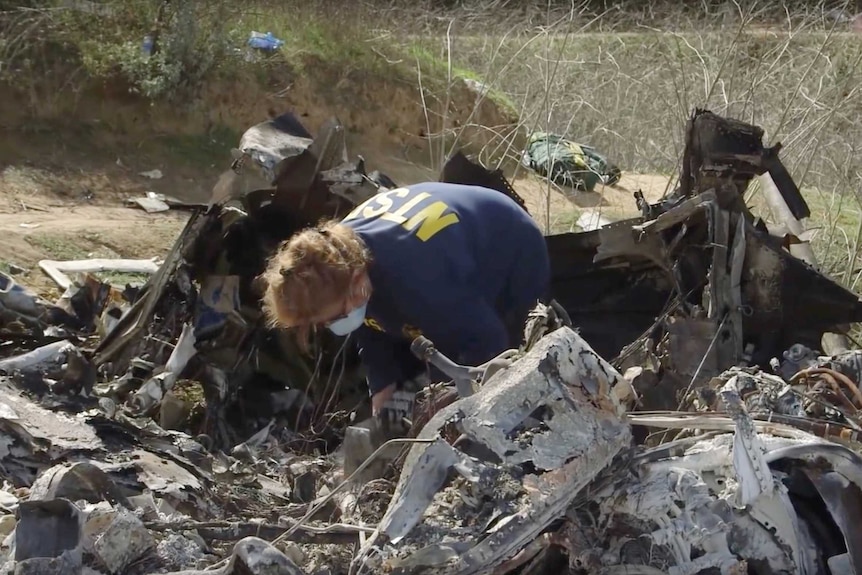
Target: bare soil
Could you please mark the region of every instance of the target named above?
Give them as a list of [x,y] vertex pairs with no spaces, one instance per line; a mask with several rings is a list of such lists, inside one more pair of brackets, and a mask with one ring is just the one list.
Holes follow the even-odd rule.
[[531,214],[546,230],[556,233],[570,230],[580,214],[586,210],[593,210],[612,221],[639,215],[633,194],[638,190],[642,191],[647,201],[656,203],[668,190],[669,177],[655,174],[633,174],[624,172],[620,181],[613,186],[597,186],[593,192],[574,191],[549,184],[547,180],[532,174],[524,174],[514,180],[513,185],[518,193],[524,199]]
[[144,210],[125,207],[119,190],[126,189],[131,195],[141,195],[149,186],[141,186],[137,194],[130,182],[91,173],[64,174],[61,178],[52,172],[9,166],[0,175],[0,232],[5,240],[0,245],[0,263],[24,268],[26,272],[18,277],[19,282],[46,296],[59,296],[59,288],[38,269],[38,260],[47,259],[65,260],[95,257],[145,259],[164,257],[184,224],[188,214],[174,211],[148,215]]

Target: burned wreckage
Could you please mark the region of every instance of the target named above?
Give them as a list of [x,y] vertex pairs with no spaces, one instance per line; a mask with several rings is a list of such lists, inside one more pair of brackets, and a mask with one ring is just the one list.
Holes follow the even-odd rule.
[[[635,195],[643,215],[586,232],[547,236],[553,271],[554,306],[538,305],[526,324],[523,346],[478,369],[455,365],[420,337],[415,352],[453,378],[423,390],[407,437],[382,439],[350,466],[341,440],[369,409],[361,369],[349,342],[328,333],[317,333],[313,355],[301,354],[289,334],[267,329],[260,319],[258,274],[279,242],[324,216],[337,217],[394,181],[347,158],[342,127],[334,120],[314,139],[290,114],[246,131],[209,204],[196,208],[166,259],[141,290],[119,294],[89,277],[74,283],[63,307],[24,297],[3,299],[0,398],[4,573],[377,573],[454,575],[524,573],[693,574],[862,573],[862,528],[852,519],[862,513],[862,459],[860,455],[862,351],[820,346],[862,318],[862,301],[801,259],[794,225],[809,209],[778,157],[779,146],[764,148],[761,129],[698,109],[689,121],[679,188],[655,205]],[[505,178],[455,154],[442,171],[441,181],[484,185],[522,202]],[[764,224],[747,209],[742,195],[756,177],[787,219],[786,230]]]

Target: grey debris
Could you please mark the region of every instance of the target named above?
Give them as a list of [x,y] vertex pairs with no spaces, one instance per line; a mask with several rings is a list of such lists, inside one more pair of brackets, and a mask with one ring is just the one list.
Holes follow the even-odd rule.
[[185,536],[178,533],[168,533],[157,545],[155,551],[156,555],[161,558],[165,565],[174,569],[182,569],[191,567],[204,558],[205,554],[199,543]]
[[256,537],[246,537],[235,545],[228,564],[217,570],[188,570],[173,572],[165,575],[306,575],[303,571],[293,563],[291,559],[268,542]]
[[95,552],[107,569],[114,574],[121,574],[133,562],[138,559],[155,545],[154,539],[140,520],[134,514],[120,509],[107,529],[95,542],[94,548]]
[[30,500],[64,498],[73,501],[83,500],[92,503],[107,501],[111,503],[127,503],[125,498],[107,474],[103,470],[89,462],[79,462],[71,464],[62,464],[52,467],[41,474],[32,485],[30,491]]
[[256,537],[247,537],[236,544],[226,575],[289,575],[304,575],[302,571],[283,553],[267,542]]
[[[408,455],[394,497],[376,532],[368,539],[350,569],[355,572],[363,562],[377,570],[394,569],[395,573],[473,574],[490,572],[538,536],[552,521],[562,516],[570,502],[631,443],[631,431],[621,417],[622,409],[611,392],[623,377],[599,357],[576,332],[566,326],[549,334],[521,359],[497,374],[473,396],[459,400],[437,413],[421,431],[418,438],[434,442],[414,446]],[[452,446],[441,438],[455,428],[463,436]]]
[[82,531],[83,515],[75,505],[66,499],[56,499],[47,501],[22,501],[19,506],[19,520],[14,533],[14,558],[17,563],[15,572],[30,573],[73,573],[80,572],[82,561]]

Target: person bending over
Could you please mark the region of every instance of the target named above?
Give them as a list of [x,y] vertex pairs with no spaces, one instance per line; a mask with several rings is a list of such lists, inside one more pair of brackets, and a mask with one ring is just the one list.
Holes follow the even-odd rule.
[[271,327],[296,328],[301,344],[306,346],[311,328],[325,326],[338,336],[355,335],[372,398],[372,413],[377,416],[396,390],[424,375],[426,366],[410,352],[410,343],[420,334],[430,339],[438,350],[460,364],[476,366],[519,344],[528,311],[549,295],[550,267],[544,235],[528,213],[510,198],[495,190],[474,186],[431,182],[381,192],[357,207],[341,221],[332,220],[302,231],[282,243],[268,262],[263,278],[266,284],[262,308]]

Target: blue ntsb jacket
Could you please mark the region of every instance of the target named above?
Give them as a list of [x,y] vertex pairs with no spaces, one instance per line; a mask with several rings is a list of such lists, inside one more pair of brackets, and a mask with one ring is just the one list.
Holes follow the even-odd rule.
[[401,383],[417,375],[425,367],[410,353],[409,344],[419,334],[427,336],[443,354],[464,365],[479,365],[519,342],[511,340],[504,317],[511,314],[520,323],[539,298],[546,297],[551,276],[546,243],[540,228],[520,206],[500,192],[480,187],[430,182],[380,193],[354,209],[342,222],[356,231],[371,250],[373,260],[368,271],[373,288],[364,324],[355,333],[372,394],[393,383]]

